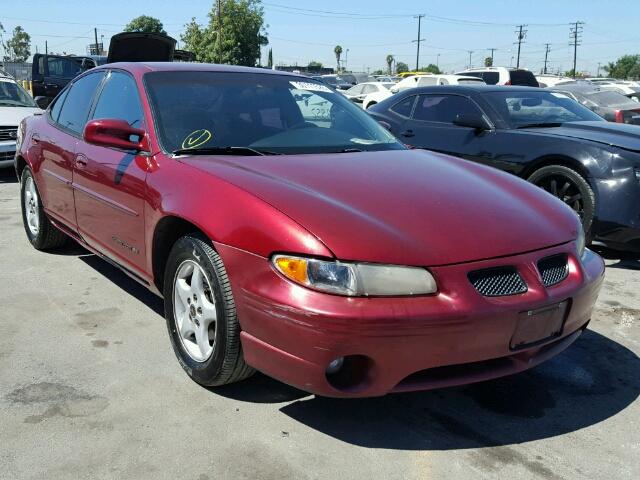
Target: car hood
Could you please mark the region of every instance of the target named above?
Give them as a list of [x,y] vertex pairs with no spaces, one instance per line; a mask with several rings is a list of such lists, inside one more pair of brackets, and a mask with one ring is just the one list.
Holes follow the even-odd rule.
[[463,160],[420,150],[395,150],[395,151],[310,155],[283,155],[252,157],[184,157],[182,161],[234,184],[267,202],[296,221],[321,240],[339,259],[406,265],[435,266],[503,256],[535,250],[575,239],[579,223],[573,212],[561,202],[540,189],[514,176]]
[[35,113],[42,112],[39,108],[33,107],[0,107],[0,125],[5,126],[18,126],[23,119]]
[[640,151],[640,128],[636,125],[599,121],[591,122],[579,122],[565,123],[558,127],[523,129],[521,131],[533,132],[544,135],[570,137],[583,140],[587,140],[603,144],[614,146],[633,151]]

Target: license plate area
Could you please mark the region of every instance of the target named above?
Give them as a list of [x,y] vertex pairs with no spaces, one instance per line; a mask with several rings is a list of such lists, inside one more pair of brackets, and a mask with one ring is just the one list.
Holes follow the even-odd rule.
[[519,313],[518,319],[515,331],[510,342],[510,349],[515,350],[530,347],[561,335],[564,323],[568,312],[569,304],[569,299],[562,302],[537,309]]

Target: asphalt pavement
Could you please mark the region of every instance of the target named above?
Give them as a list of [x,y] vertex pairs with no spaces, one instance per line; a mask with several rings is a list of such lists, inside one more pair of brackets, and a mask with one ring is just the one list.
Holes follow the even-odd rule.
[[588,332],[561,355],[531,371],[495,381],[451,389],[356,400],[329,399],[312,396],[259,374],[245,382],[211,390],[198,386],[183,373],[171,350],[163,316],[161,300],[103,261],[74,244],[52,253],[37,252],[28,244],[21,221],[18,184],[10,169],[0,170],[0,478],[5,479],[252,479],[581,479],[640,479],[640,261],[607,252],[606,280]]

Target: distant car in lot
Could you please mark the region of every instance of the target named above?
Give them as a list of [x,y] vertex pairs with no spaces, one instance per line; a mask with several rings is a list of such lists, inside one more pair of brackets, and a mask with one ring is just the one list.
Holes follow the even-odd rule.
[[13,77],[0,69],[0,168],[13,166],[16,149],[16,143],[18,127],[22,119],[33,114],[41,111],[37,106],[31,96],[17,83]]
[[458,75],[475,76],[482,79],[487,85],[506,85],[523,86],[538,87],[539,85],[534,74],[530,71],[525,69],[506,67],[486,67],[482,68],[474,68],[455,73]]
[[561,85],[572,84],[577,84],[576,80],[570,77],[555,75],[545,74],[535,75],[535,77],[539,87],[543,88],[548,87],[553,87]]
[[603,82],[591,82],[596,86],[602,90],[608,90],[620,93],[621,94],[636,102],[640,102],[640,84],[637,82],[629,81],[625,81],[615,80],[617,81]]
[[347,98],[355,103],[363,104],[364,99],[369,95],[374,95],[382,92],[384,94],[390,94],[389,89],[395,85],[394,81],[385,83],[381,82],[366,82],[364,83],[360,83],[343,92],[342,92]]
[[640,125],[640,104],[637,102],[616,91],[608,90],[583,83],[573,84],[560,85],[551,89],[553,91],[565,94],[596,113],[608,121],[613,122]]
[[[164,298],[167,327],[173,350],[186,373],[199,384],[217,386],[247,378],[255,368],[294,386],[326,396],[370,396],[462,384],[506,375],[533,367],[566,349],[586,328],[605,273],[602,259],[585,247],[583,231],[575,214],[566,205],[530,184],[499,171],[451,157],[406,148],[360,108],[321,83],[305,77],[265,69],[182,63],[118,63],[92,69],[73,80],[43,115],[28,117],[22,124],[16,164],[26,236],[35,248],[46,249],[61,245],[70,236]],[[309,104],[329,103],[323,111],[308,109]],[[144,363],[141,368],[165,368]]]
[[320,81],[326,84],[335,89],[340,90],[347,90],[353,86],[353,84],[347,81],[340,76],[332,74],[327,74],[329,75],[314,76],[313,79]]
[[476,84],[485,84],[480,78],[457,75],[442,75],[424,74],[406,77],[397,83],[390,86],[390,88],[371,93],[365,96],[362,102],[364,110],[384,100],[397,92],[422,86],[441,85]]
[[368,110],[374,118],[383,122],[406,144],[454,155],[506,171],[526,179],[551,193],[573,208],[581,219],[588,239],[619,249],[640,252],[640,129],[636,126],[609,123],[593,112],[562,93],[528,87],[474,86],[445,87],[420,88],[402,92]]

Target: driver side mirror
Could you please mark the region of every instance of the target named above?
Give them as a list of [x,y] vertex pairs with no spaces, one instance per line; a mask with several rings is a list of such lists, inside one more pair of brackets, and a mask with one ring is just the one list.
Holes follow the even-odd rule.
[[96,119],[88,122],[85,127],[83,133],[83,139],[88,143],[100,146],[129,150],[133,150],[137,152],[150,150],[146,137],[146,133],[144,130],[132,127],[125,120],[115,119]]
[[484,116],[476,114],[457,114],[453,121],[454,125],[463,127],[472,128],[478,131],[490,130],[491,126],[484,117]]
[[42,96],[35,96],[34,100],[36,104],[40,109],[45,110],[47,109],[52,100],[50,97]]

